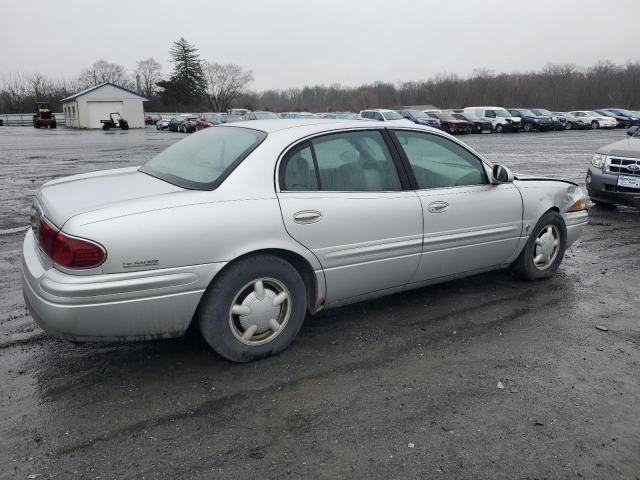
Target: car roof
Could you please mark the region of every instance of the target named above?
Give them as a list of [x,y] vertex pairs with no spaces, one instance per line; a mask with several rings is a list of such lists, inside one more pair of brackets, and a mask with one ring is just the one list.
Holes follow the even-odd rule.
[[[319,132],[352,128],[383,128],[396,125],[396,124],[392,121],[383,123],[376,121],[341,119],[327,119],[316,118],[312,119],[273,119],[235,122],[229,125],[221,125],[215,128],[225,128],[244,127],[262,131],[266,133],[273,133],[286,130],[291,133],[296,132],[302,135],[315,133]],[[397,125],[406,128],[412,128],[428,130],[434,130],[430,127],[426,127],[402,122]],[[309,132],[302,132],[305,130]]]

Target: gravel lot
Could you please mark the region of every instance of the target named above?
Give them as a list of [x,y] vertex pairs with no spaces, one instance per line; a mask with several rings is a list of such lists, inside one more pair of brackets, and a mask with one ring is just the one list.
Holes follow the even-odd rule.
[[[223,479],[266,478],[454,478],[458,479],[573,478],[640,478],[640,344],[639,247],[640,212],[625,208],[590,208],[590,223],[582,238],[570,249],[554,279],[531,284],[513,279],[508,272],[491,273],[326,312],[307,320],[296,342],[281,355],[247,365],[234,365],[213,354],[198,338],[125,345],[74,345],[44,336],[28,315],[21,296],[20,249],[32,196],[45,180],[82,172],[139,164],[184,135],[153,130],[120,132],[49,130],[0,127],[0,478],[82,479],[163,478]],[[490,159],[512,167],[516,172],[555,176],[583,183],[587,160],[596,147],[624,137],[624,130],[466,136],[464,140]]]

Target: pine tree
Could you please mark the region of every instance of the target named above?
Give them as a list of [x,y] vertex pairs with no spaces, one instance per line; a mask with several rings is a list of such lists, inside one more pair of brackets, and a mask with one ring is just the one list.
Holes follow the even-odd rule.
[[206,89],[206,78],[203,71],[203,62],[200,58],[197,48],[181,37],[178,41],[174,42],[170,50],[170,54],[174,68],[170,79],[172,83],[179,85],[184,89],[184,100],[187,102],[204,96]]

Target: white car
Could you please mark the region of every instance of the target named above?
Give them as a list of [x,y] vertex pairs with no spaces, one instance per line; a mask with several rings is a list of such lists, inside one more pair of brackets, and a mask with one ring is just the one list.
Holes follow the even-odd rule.
[[510,112],[503,108],[492,106],[482,106],[480,107],[468,107],[464,108],[463,113],[473,115],[480,118],[481,120],[490,122],[494,131],[498,133],[502,133],[507,131],[518,132],[522,126],[521,119],[512,115]]
[[568,113],[573,115],[587,124],[590,125],[592,129],[603,128],[617,128],[617,122],[616,118],[604,116],[593,111],[573,111]]
[[361,119],[370,120],[374,120],[388,122],[398,122],[402,123],[413,124],[413,122],[403,117],[399,112],[395,110],[385,109],[369,109],[360,111],[359,116]]
[[172,115],[161,115],[159,120],[155,123],[157,131],[158,130],[163,130],[167,129],[170,121],[174,116]]

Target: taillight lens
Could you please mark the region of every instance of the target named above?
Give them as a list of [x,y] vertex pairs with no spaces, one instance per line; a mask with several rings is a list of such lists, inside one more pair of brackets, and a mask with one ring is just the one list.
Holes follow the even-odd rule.
[[41,218],[37,234],[38,242],[44,253],[48,256],[56,263],[67,268],[87,268],[96,267],[103,263],[106,257],[106,252],[101,246],[93,242],[86,240],[68,236],[59,231],[45,220]]

